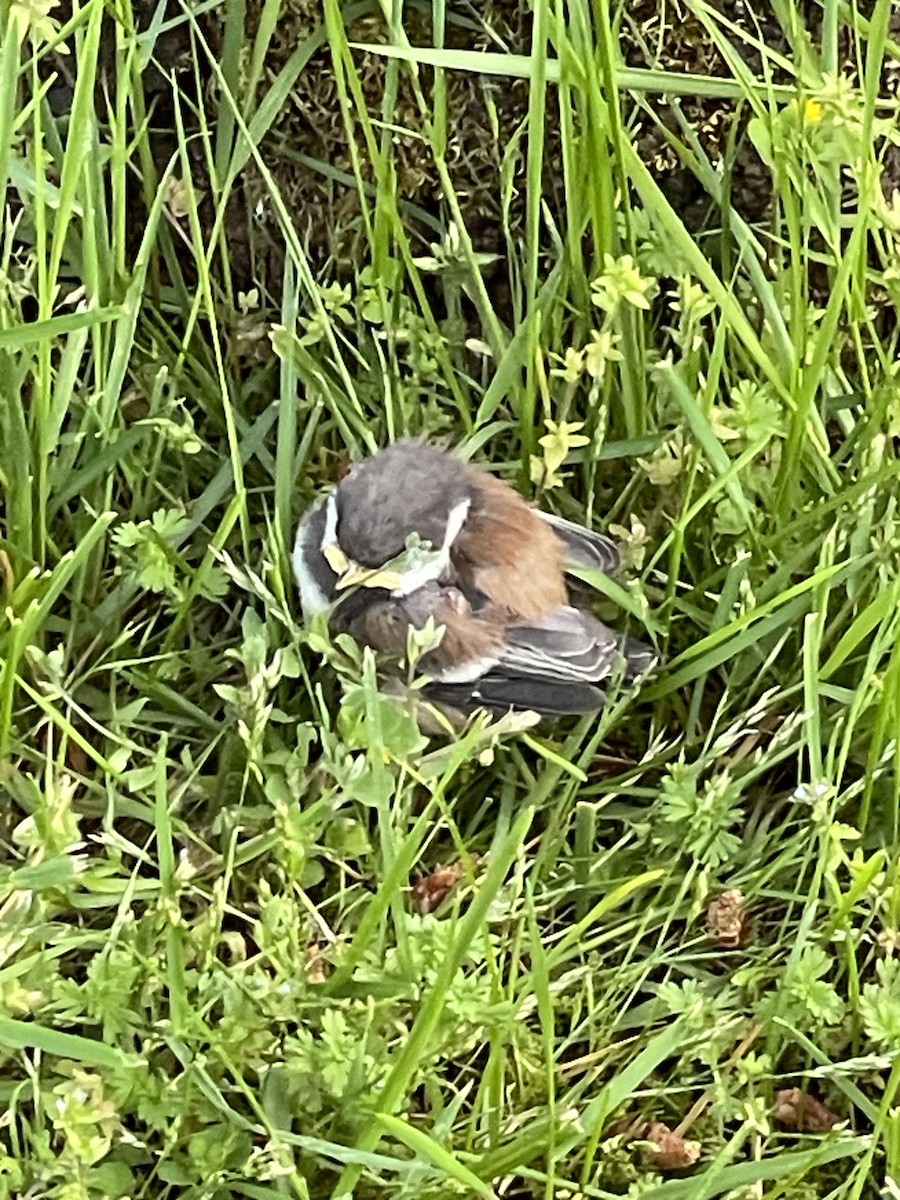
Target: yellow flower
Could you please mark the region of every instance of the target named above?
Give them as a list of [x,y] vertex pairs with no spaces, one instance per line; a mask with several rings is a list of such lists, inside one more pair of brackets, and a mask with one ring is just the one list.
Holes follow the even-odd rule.
[[571,383],[578,382],[585,368],[584,350],[577,350],[573,347],[568,347],[563,358],[563,367],[551,369],[551,375],[560,377]]
[[733,414],[729,409],[716,405],[710,411],[710,427],[717,438],[721,441],[735,440],[741,437],[740,431],[735,429],[730,423],[733,418]]
[[530,479],[535,486],[548,490],[561,486],[565,480],[559,473],[548,471],[546,463],[540,456],[530,455]]
[[626,565],[640,572],[644,564],[649,539],[646,527],[633,513],[630,517],[630,528],[613,523],[609,527],[609,532],[618,542]]
[[663,487],[671,485],[683,471],[685,451],[681,432],[677,431],[674,437],[659,447],[650,459],[637,458],[637,462],[654,486]]
[[804,122],[808,124],[817,124],[822,121],[824,113],[824,106],[820,100],[813,98],[807,98],[803,105],[802,114]]
[[584,349],[585,362],[586,370],[591,377],[599,382],[604,378],[607,364],[614,361],[620,361],[624,358],[622,354],[616,347],[622,336],[608,330],[600,331],[591,332],[591,341]]
[[653,286],[654,281],[642,276],[631,255],[624,255],[617,259],[607,252],[604,256],[604,273],[591,283],[593,304],[611,313],[622,300],[642,310],[650,307],[647,294]]
[[549,432],[538,440],[544,452],[542,458],[532,457],[531,468],[532,481],[546,488],[559,486],[562,481],[559,471],[571,449],[586,446],[591,442],[588,437],[578,432],[583,426],[582,422],[555,422],[549,419],[544,422]]
[[[15,0],[10,9],[10,19],[17,29],[21,41],[30,30],[32,39],[36,44],[52,41],[59,29],[59,22],[49,16],[50,11],[58,6],[58,0]],[[66,48],[61,46],[57,48],[66,53]]]

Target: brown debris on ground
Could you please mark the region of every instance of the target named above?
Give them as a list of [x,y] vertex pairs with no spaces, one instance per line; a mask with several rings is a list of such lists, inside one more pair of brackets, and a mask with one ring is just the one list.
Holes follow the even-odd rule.
[[714,945],[724,948],[736,948],[746,944],[750,936],[751,930],[746,911],[746,899],[741,889],[728,889],[710,902],[707,912],[707,930]]
[[417,881],[411,888],[411,899],[416,910],[423,915],[432,913],[440,906],[464,875],[464,868],[462,863],[458,861],[447,865],[437,867],[427,875]]
[[641,1138],[649,1144],[647,1158],[651,1165],[662,1171],[680,1170],[691,1166],[697,1162],[701,1153],[701,1147],[699,1142],[685,1139],[662,1122],[656,1121],[651,1123]]
[[658,1120],[650,1121],[630,1113],[612,1124],[607,1132],[608,1138],[622,1138],[629,1142],[633,1140],[643,1144],[643,1157],[647,1164],[662,1172],[679,1171],[693,1166],[701,1157],[702,1149],[700,1142],[685,1138],[684,1122],[673,1131],[666,1123]]
[[773,1110],[774,1118],[784,1127],[804,1132],[827,1132],[840,1122],[841,1118],[819,1100],[798,1088],[782,1089],[777,1093]]

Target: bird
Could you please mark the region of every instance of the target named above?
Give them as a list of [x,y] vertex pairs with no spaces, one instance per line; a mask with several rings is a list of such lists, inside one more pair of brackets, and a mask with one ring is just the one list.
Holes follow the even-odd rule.
[[351,468],[344,478],[299,520],[292,559],[305,621],[325,612],[332,632],[343,632],[383,655],[403,658],[410,629],[422,630],[431,622],[443,631],[438,644],[424,653],[416,668],[426,676],[421,694],[431,702],[466,714],[481,708],[493,713],[532,711],[549,718],[597,712],[604,704],[606,686],[615,676],[630,684],[649,672],[657,660],[651,646],[612,630],[571,600],[566,574],[584,568],[614,573],[621,563],[618,548],[610,538],[529,504],[511,485],[443,448],[421,439],[401,438]]

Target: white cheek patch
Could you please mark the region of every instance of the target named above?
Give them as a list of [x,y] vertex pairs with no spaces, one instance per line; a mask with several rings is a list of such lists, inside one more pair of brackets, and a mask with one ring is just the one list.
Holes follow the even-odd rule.
[[331,600],[324,592],[308,565],[307,557],[311,550],[316,553],[309,543],[310,521],[312,513],[299,523],[292,556],[294,572],[300,593],[301,607],[305,620],[309,621],[317,614],[326,612],[331,607]]
[[455,505],[450,512],[442,550],[447,553],[448,560],[450,550],[466,521],[472,501],[467,498]]
[[336,497],[333,491],[328,497],[326,501],[326,518],[322,540],[320,548],[337,545],[337,534],[336,530],[338,517]]

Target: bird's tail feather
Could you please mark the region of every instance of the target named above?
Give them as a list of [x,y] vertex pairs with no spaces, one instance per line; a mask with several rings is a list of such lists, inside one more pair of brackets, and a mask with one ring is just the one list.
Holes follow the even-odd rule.
[[579,715],[599,710],[603,706],[604,694],[600,688],[589,684],[576,684],[523,676],[499,674],[485,676],[474,686],[470,684],[428,684],[423,691],[426,698],[440,705],[446,705],[464,712],[471,712],[481,707],[495,713],[504,713],[512,709],[521,711],[532,710],[547,716]]
[[621,638],[619,645],[619,651],[624,661],[624,679],[626,683],[630,684],[647,673],[659,664],[659,657],[652,647],[632,637],[626,635]]

